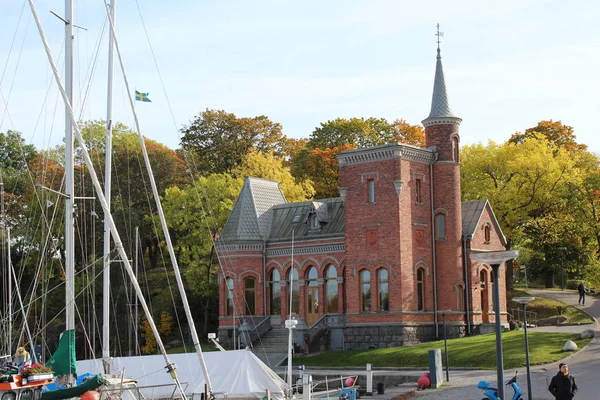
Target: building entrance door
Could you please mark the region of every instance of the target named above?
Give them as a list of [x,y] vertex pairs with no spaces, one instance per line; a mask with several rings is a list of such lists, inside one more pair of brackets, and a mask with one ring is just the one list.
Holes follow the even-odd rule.
[[307,302],[306,311],[306,321],[307,325],[311,326],[318,320],[319,314],[319,293],[318,287],[313,287],[309,286],[307,289],[307,294],[306,298]]

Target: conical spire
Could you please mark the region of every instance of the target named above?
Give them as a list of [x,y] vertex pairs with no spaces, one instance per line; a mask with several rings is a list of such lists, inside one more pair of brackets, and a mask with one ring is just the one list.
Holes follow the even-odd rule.
[[436,67],[434,85],[432,99],[431,110],[429,116],[423,122],[424,126],[434,125],[442,123],[455,123],[459,124],[462,120],[454,115],[450,107],[445,81],[441,59],[441,54],[439,44],[440,43],[439,38],[442,35],[439,31],[439,23],[438,26],[438,42]]

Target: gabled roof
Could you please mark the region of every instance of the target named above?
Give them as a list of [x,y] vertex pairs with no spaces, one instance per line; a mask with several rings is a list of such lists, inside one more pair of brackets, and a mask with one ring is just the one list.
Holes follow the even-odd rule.
[[463,202],[462,205],[462,225],[463,237],[471,238],[479,225],[479,223],[484,212],[487,208],[491,216],[495,228],[499,233],[500,239],[503,245],[506,245],[506,239],[496,218],[491,206],[487,200],[473,200],[475,201]]
[[249,177],[246,180],[234,207],[226,223],[221,234],[222,238],[228,240],[266,240],[268,236],[271,226],[272,212],[272,207],[279,204],[285,204],[286,200],[279,186],[278,182],[259,178]]

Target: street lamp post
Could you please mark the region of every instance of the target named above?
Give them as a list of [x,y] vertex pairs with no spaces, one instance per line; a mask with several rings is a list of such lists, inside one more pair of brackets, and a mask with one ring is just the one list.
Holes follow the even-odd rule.
[[524,324],[525,347],[526,359],[527,380],[528,394],[528,399],[532,399],[531,377],[530,370],[529,348],[528,343],[527,321],[526,314],[526,307],[528,303],[535,299],[533,297],[517,297],[512,300],[522,304],[523,308],[524,318],[523,316]]
[[494,299],[494,305],[496,333],[496,350],[497,372],[497,386],[500,399],[504,399],[504,384],[503,361],[503,356],[501,330],[502,332],[500,306],[500,293],[499,289],[500,283],[500,278],[499,273],[500,265],[507,261],[515,258],[519,255],[519,251],[515,250],[507,250],[503,251],[498,251],[471,253],[470,257],[472,260],[487,264],[492,267],[495,282],[493,295]]

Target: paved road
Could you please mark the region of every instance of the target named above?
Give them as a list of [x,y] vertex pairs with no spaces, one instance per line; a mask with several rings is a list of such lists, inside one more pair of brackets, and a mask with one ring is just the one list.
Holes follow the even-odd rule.
[[[597,337],[577,353],[565,357],[561,362],[567,362],[571,373],[575,376],[579,389],[576,400],[595,400],[600,399],[600,338],[598,333],[600,312],[600,299],[588,296],[586,300],[586,305],[579,307],[596,319],[596,324],[572,326],[529,328],[534,331],[581,333],[584,329],[595,329]],[[487,370],[450,370],[450,381],[445,383],[438,389],[431,389],[418,392],[411,397],[419,399],[483,399],[483,391],[476,387],[479,380],[487,380],[493,387],[496,383],[496,372]],[[531,367],[532,395],[535,400],[554,400],[553,396],[548,392],[547,388],[551,379],[558,371],[559,362]],[[550,298],[578,307],[577,303],[578,297],[577,293],[573,291],[562,291],[528,290],[532,296]],[[393,399],[412,390],[417,386],[413,381],[398,386],[386,387],[384,394],[374,393],[373,397],[364,397],[364,399],[381,400]],[[424,371],[388,371],[377,371],[387,376],[402,375],[420,376]],[[518,384],[527,398],[527,389],[526,368],[520,368]],[[340,375],[340,371],[326,371],[321,369],[317,372],[332,376]],[[513,393],[512,389],[507,387],[505,391],[505,399],[510,399]],[[364,374],[364,371],[353,371],[345,370],[344,375]],[[515,370],[503,372],[506,380],[514,375]]]

